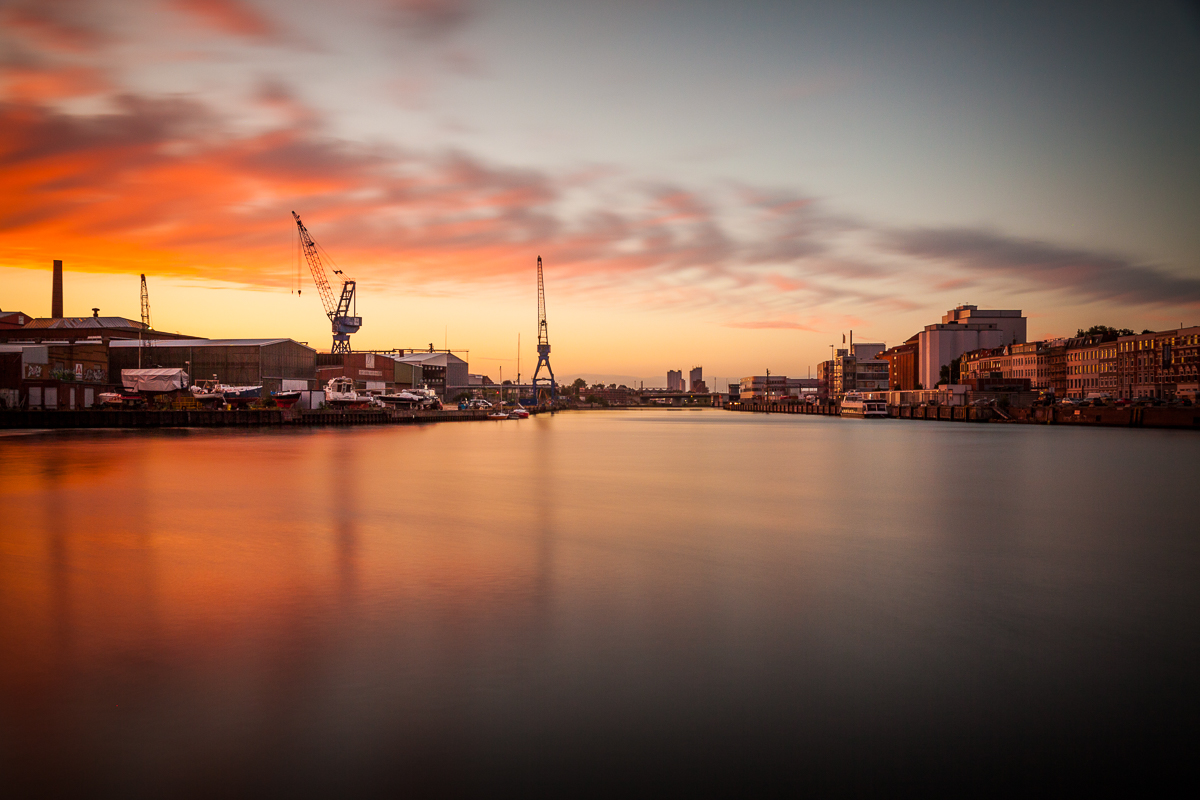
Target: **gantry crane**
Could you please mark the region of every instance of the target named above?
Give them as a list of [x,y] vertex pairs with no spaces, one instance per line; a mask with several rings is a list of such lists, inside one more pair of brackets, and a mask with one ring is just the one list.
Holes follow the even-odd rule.
[[340,296],[336,301],[322,262],[318,253],[318,247],[298,215],[293,211],[293,216],[298,228],[301,247],[322,300],[323,305],[332,325],[333,340],[330,353],[350,353],[349,335],[358,331],[362,323],[362,318],[356,315],[355,281],[346,279],[342,270],[334,268],[333,273],[344,277]]
[[[542,259],[538,255],[537,265],[538,312],[539,316],[538,331],[538,361],[532,381],[532,384],[539,406],[548,400],[553,402],[557,396],[557,386],[549,360],[549,355],[551,350],[548,340],[548,333],[545,302]],[[539,378],[543,364],[550,376]]]

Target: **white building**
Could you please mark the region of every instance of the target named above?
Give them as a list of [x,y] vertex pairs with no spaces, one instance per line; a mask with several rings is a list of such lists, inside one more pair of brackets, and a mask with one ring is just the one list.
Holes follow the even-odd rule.
[[1026,321],[1020,310],[980,310],[974,305],[961,305],[947,313],[940,324],[927,325],[918,335],[919,349],[919,379],[923,388],[932,389],[940,379],[941,368],[967,352],[984,348],[994,348],[1026,342]]

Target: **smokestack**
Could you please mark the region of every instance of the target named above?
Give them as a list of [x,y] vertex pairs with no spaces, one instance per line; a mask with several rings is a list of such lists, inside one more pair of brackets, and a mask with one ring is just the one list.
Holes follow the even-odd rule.
[[63,285],[62,260],[53,260],[53,269],[52,302],[51,318],[63,318]]
[[93,307],[95,308],[92,308],[93,312],[93,316],[94,318],[98,318],[98,314],[99,308]]

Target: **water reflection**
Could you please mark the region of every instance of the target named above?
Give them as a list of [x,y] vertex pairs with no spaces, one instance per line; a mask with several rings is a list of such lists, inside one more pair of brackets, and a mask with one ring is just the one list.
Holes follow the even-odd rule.
[[641,779],[815,782],[854,787],[877,777],[996,779],[1052,766],[1091,767],[1172,757],[1195,736],[1199,548],[1189,499],[1197,480],[1197,440],[1191,435],[927,423],[873,423],[705,412],[660,411],[566,414],[520,422],[340,431],[57,434],[0,438],[0,714],[0,767],[26,788],[173,795],[255,790],[300,793],[482,790],[502,785],[613,788]]

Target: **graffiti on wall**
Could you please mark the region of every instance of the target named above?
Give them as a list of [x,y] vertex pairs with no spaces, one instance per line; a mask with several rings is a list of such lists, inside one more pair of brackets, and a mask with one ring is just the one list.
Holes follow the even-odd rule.
[[39,380],[42,376],[42,369],[43,365],[37,364],[26,364],[26,379],[34,378]]

